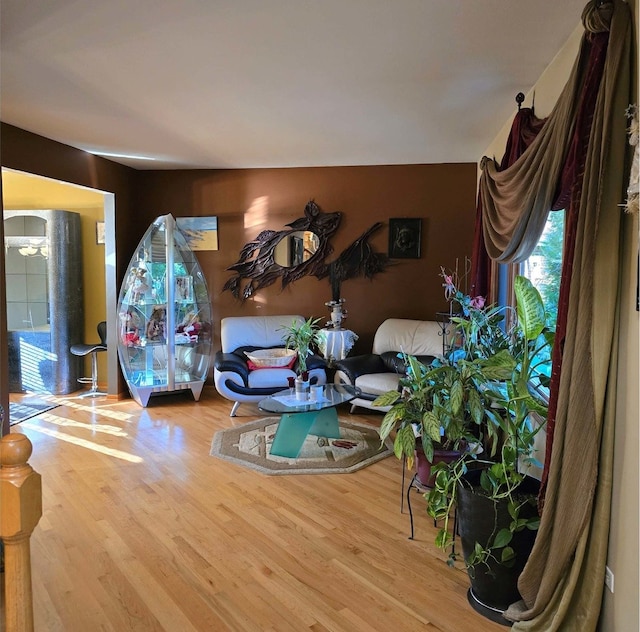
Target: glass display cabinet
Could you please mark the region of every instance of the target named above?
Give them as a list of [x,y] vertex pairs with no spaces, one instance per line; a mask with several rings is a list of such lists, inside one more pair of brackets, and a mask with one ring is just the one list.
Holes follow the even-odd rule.
[[195,400],[199,398],[209,371],[212,343],[211,306],[204,276],[195,256],[171,214],[157,218],[144,235],[131,261],[119,295],[118,308],[119,322],[118,353],[122,370],[132,396],[144,408],[153,394],[173,392],[190,389]]

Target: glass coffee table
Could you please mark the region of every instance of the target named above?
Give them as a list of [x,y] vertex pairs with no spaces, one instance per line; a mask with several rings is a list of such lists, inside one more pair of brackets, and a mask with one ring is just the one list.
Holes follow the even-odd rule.
[[308,434],[320,437],[331,438],[340,438],[339,424],[336,406],[353,400],[361,392],[356,388],[348,385],[326,384],[316,400],[296,400],[294,389],[290,388],[276,393],[260,401],[257,406],[262,411],[282,414],[271,448],[270,453],[274,455],[291,458],[297,457]]

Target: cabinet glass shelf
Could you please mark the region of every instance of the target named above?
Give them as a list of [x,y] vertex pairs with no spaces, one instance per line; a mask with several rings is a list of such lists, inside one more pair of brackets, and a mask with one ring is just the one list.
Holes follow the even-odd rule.
[[142,407],[146,406],[152,394],[190,389],[195,400],[199,399],[210,365],[212,340],[211,307],[205,279],[195,256],[171,214],[157,218],[145,233],[129,265],[129,271],[121,289],[118,304],[119,324],[118,353],[122,370],[132,396]]

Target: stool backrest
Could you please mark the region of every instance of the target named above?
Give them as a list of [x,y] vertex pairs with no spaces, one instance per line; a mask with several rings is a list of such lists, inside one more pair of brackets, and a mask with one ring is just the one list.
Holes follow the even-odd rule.
[[106,346],[107,344],[107,325],[106,321],[101,321],[97,326],[98,335],[99,335],[102,344]]

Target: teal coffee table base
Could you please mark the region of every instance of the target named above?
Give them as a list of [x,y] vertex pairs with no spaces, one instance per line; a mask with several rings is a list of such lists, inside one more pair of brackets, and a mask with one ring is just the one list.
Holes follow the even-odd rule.
[[359,390],[349,385],[337,384],[325,384],[315,399],[302,401],[294,398],[292,389],[280,391],[262,400],[258,404],[259,409],[267,412],[280,414],[281,418],[269,454],[289,458],[297,458],[306,438],[310,434],[314,436],[339,439],[340,433],[338,417],[336,406],[349,402],[359,394]]
[[290,458],[297,458],[306,438],[309,434],[320,437],[333,438],[340,438],[339,422],[336,407],[312,411],[282,414],[269,454]]

